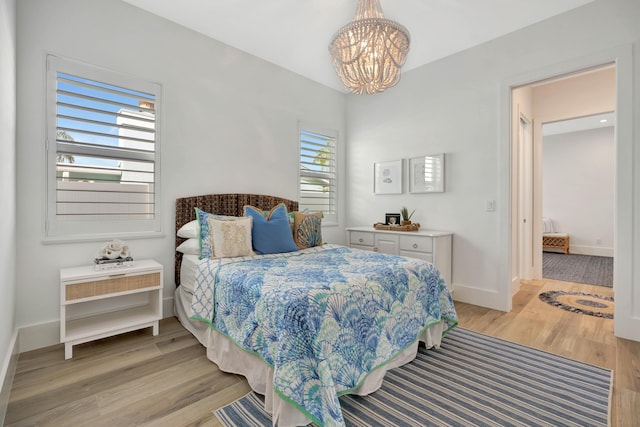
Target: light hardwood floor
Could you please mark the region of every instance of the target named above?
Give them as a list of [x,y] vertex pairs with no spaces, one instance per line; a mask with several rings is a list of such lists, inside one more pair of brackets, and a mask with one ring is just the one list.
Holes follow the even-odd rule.
[[[212,411],[240,397],[250,390],[243,377],[220,372],[206,357],[204,348],[173,318],[162,320],[159,336],[152,337],[149,329],[130,333],[74,347],[74,359],[64,361],[64,346],[58,345],[21,354],[11,394],[5,426],[201,426],[220,426]],[[514,298],[513,311],[506,313],[456,302],[461,326],[475,331],[544,350],[615,370],[612,400],[612,426],[640,426],[640,343],[613,337],[613,320],[568,312],[542,302],[537,298],[540,292],[548,290],[566,290],[611,295],[611,289],[549,280],[525,282]]]

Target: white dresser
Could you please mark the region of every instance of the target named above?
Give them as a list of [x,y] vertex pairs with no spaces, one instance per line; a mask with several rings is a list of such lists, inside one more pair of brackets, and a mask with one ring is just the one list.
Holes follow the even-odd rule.
[[421,230],[413,232],[377,230],[372,227],[347,227],[349,246],[354,248],[422,259],[431,262],[436,266],[450,291],[452,290],[451,276],[452,264],[452,233],[445,231]]

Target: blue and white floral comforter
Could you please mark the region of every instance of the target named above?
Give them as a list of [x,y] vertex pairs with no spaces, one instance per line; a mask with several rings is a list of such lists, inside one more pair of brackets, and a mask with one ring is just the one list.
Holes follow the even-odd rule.
[[457,317],[451,297],[438,271],[432,264],[419,260],[331,245],[325,245],[290,253],[239,258],[202,260],[198,269],[192,307],[192,319],[206,322],[213,328],[227,336],[242,348],[257,355],[274,368],[274,390],[286,401],[301,409],[311,419],[319,425],[344,425],[338,397],[357,387],[373,369],[386,363],[416,340],[425,329],[443,320],[446,332],[457,324]]

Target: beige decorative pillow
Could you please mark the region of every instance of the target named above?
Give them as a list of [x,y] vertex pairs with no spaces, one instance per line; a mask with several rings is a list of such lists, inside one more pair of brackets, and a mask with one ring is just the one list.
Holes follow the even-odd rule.
[[209,237],[212,248],[212,258],[221,258],[245,256],[255,255],[252,249],[251,231],[252,227],[252,217],[244,218],[232,221],[224,220],[219,220],[212,217],[207,218],[210,233]]

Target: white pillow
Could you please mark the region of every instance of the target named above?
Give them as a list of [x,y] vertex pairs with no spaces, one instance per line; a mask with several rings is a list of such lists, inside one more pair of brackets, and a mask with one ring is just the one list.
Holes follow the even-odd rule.
[[175,250],[184,254],[200,255],[200,246],[199,239],[195,238],[190,238],[179,245]]
[[183,238],[190,239],[194,238],[198,240],[200,232],[200,227],[197,219],[184,224],[177,232],[177,236]]
[[212,217],[208,217],[209,235],[210,241],[213,251],[213,257],[218,258],[236,257],[254,255],[252,248],[251,232],[252,228],[252,218],[248,217],[232,221],[226,220],[219,220]]

